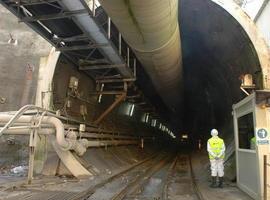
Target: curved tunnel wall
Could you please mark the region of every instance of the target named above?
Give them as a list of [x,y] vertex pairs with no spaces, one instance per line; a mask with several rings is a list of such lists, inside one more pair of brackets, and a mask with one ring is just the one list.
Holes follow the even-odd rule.
[[[208,132],[211,126],[226,130],[231,129],[231,106],[245,96],[240,90],[241,81],[240,76],[247,73],[252,74],[256,85],[256,89],[269,88],[269,51],[266,44],[253,23],[234,1],[199,0],[183,0],[179,1],[178,14],[179,29],[181,33],[181,39],[174,40],[175,36],[170,36],[174,29],[175,20],[172,13],[171,18],[163,17],[167,10],[177,5],[178,1],[169,1],[165,3],[154,1],[105,1],[101,0],[102,5],[125,38],[135,51],[167,106],[171,108],[178,104],[183,104],[184,112],[178,111],[178,116],[183,116],[183,131],[193,132],[197,134]],[[181,61],[182,56],[181,52],[166,48],[160,48],[165,55],[153,50],[162,44],[166,39],[175,43],[168,46],[175,47],[177,41],[182,48],[183,52],[183,73]],[[179,124],[180,119],[174,116],[171,122],[177,129],[181,128]],[[176,58],[180,60],[180,68],[174,64]],[[166,87],[173,84],[178,87]],[[154,55],[163,55],[158,58]],[[184,94],[180,96],[183,88]],[[156,72],[161,72],[159,77]],[[176,53],[181,57],[177,58]],[[173,13],[178,12],[173,9]]]
[[240,89],[241,83],[240,77],[244,74],[252,74],[256,89],[268,89],[269,52],[268,47],[258,32],[254,24],[235,3],[230,1],[194,0],[181,0],[179,6],[179,21],[181,29],[181,37],[183,53],[184,83],[185,108],[184,115],[184,122],[186,131],[189,131],[195,138],[209,136],[209,132],[211,128],[215,127],[221,130],[226,137],[231,137],[233,132],[232,127],[232,117],[231,115],[232,105],[246,96]]
[[[250,73],[254,77],[257,89],[269,88],[269,50],[251,20],[235,5],[227,2],[206,0],[182,0],[179,6],[179,22],[181,25],[181,34],[183,54],[185,93],[185,121],[186,129],[197,136],[201,134],[205,137],[211,127],[216,127],[222,130],[228,135],[233,135],[230,129],[231,119],[231,105],[241,99],[244,95],[239,88],[241,84],[239,77],[241,74]],[[163,83],[171,86],[170,82],[165,77],[171,77],[169,74],[174,74],[177,80],[172,77],[171,81],[178,87],[164,87],[161,94],[167,99],[166,103],[171,107],[179,103],[177,95],[180,95],[181,84],[176,84],[177,82],[181,83],[181,53],[180,48],[181,44],[180,39],[177,35],[179,28],[177,21],[172,20],[173,23],[166,29],[163,29],[171,34],[159,36],[163,31],[160,27],[154,28],[155,32],[151,34],[147,31],[146,38],[150,41],[148,46],[139,38],[133,41],[133,35],[130,41],[141,60],[145,61],[146,65],[154,68],[160,64],[160,67],[164,69],[158,79],[153,79],[157,87]],[[142,124],[138,125],[142,113],[138,113],[136,119],[120,116],[117,110],[104,122],[103,126],[109,128],[119,128],[136,133],[146,134],[153,132]],[[60,98],[55,95],[55,109],[61,109],[64,103],[61,95],[66,95],[60,87],[67,87],[68,83],[68,76],[64,75],[63,71],[68,72],[70,65],[67,67],[60,66],[55,77],[59,78],[55,80],[56,92]],[[88,87],[89,78],[83,75],[76,69],[74,73],[79,76],[84,76],[83,82]],[[89,114],[99,114],[107,104],[105,102],[105,106],[95,107],[97,111],[89,112]],[[163,61],[161,49],[157,50],[159,46],[164,47],[164,53],[168,53]],[[89,87],[85,88],[85,94],[95,87],[89,83]],[[80,102],[74,101],[74,110],[79,110],[78,106]],[[12,67],[22,67],[17,63],[11,63]],[[178,66],[171,72],[167,69],[172,66]],[[161,57],[154,63],[155,54]],[[123,123],[119,124],[116,119],[122,119]],[[65,80],[65,84],[59,77],[62,75]],[[156,75],[150,68],[148,73]],[[140,12],[145,12],[146,6]],[[113,99],[107,99],[109,104]],[[78,113],[73,113],[73,118],[75,114],[80,117]],[[123,31],[130,31],[133,33],[132,29]],[[14,103],[14,107],[20,106]],[[118,123],[119,127],[113,127]],[[147,1],[149,4],[154,1]],[[167,10],[162,7],[162,11]],[[178,1],[169,1],[175,3]],[[153,17],[149,15],[144,17]],[[148,26],[144,24],[147,30]],[[177,13],[174,8],[173,12]],[[129,40],[128,36],[124,37]],[[120,15],[124,13],[116,13]],[[169,44],[167,48],[165,44]],[[173,31],[176,26],[175,32]]]

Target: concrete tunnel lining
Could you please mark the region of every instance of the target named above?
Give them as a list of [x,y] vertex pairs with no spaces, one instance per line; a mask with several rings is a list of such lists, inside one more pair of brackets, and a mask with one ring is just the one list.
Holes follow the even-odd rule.
[[[208,133],[211,127],[216,127],[231,132],[231,105],[243,97],[240,87],[241,83],[239,79],[241,75],[249,73],[253,75],[257,89],[268,88],[269,82],[268,74],[269,60],[269,51],[267,46],[249,17],[241,11],[238,5],[231,1],[214,1],[216,0],[189,1],[183,0],[179,2],[179,20],[181,36],[183,56],[184,95],[179,97],[168,94],[175,93],[179,91],[157,90],[163,94],[168,95],[176,101],[180,99],[184,99],[184,111],[178,110],[178,113],[170,116],[170,122],[172,127],[179,132],[182,131],[193,132],[199,128],[199,132]],[[111,19],[116,18],[116,26],[119,21],[120,25],[120,31],[124,30],[123,25],[124,21],[117,19],[121,14],[119,13]],[[142,63],[146,69],[149,64],[145,58]],[[134,33],[125,32],[129,39]],[[178,126],[181,120],[185,121],[183,126]],[[148,73],[152,79],[151,74],[151,70],[147,69]],[[109,14],[114,13],[113,11],[109,11]],[[153,97],[151,101],[156,101]],[[133,8],[136,9],[135,3]]]
[[210,129],[214,127],[218,128],[226,137],[232,137],[232,118],[231,114],[232,106],[246,95],[240,89],[241,83],[240,76],[244,74],[252,74],[256,89],[268,88],[269,81],[267,68],[269,68],[269,51],[267,46],[257,29],[249,17],[244,13],[240,9],[235,3],[226,1],[211,1],[205,0],[199,1],[192,0],[188,1],[181,1],[179,8],[179,23],[180,23],[183,57],[184,79],[184,93],[185,109],[183,117],[185,126],[184,131],[190,133],[194,138],[208,138]]
[[[215,1],[203,0],[199,2],[194,0],[188,1],[184,0],[179,3],[179,20],[181,35],[183,53],[184,81],[184,108],[183,112],[175,114],[170,113],[169,120],[170,126],[179,133],[184,132],[189,132],[195,135],[203,135],[208,133],[211,127],[216,127],[226,131],[231,132],[231,105],[244,97],[239,88],[241,83],[239,77],[243,74],[249,73],[253,74],[257,89],[267,88],[268,82],[266,78],[262,79],[262,73],[267,77],[267,70],[269,53],[267,56],[268,49],[266,45],[250,19],[240,10],[238,6],[231,2],[227,3],[219,3]],[[147,76],[142,78],[138,77],[138,84],[145,83]],[[154,95],[150,97],[151,102],[156,102],[156,96]],[[146,94],[151,93],[147,87],[143,89]],[[182,119],[185,126],[178,126]],[[266,66],[262,71],[260,66]],[[164,113],[164,108],[160,114]]]
[[[247,73],[252,74],[256,85],[256,89],[268,88],[268,79],[269,53],[268,49],[250,20],[235,7],[235,13],[229,9],[230,13],[225,8],[225,3],[221,6],[214,1],[203,0],[199,2],[195,0],[183,0],[179,6],[179,19],[183,51],[184,83],[184,110],[180,113],[173,114],[167,110],[159,109],[159,103],[151,87],[142,88],[145,94],[150,96],[150,100],[157,108],[160,114],[169,115],[168,125],[178,134],[188,133],[195,142],[199,138],[204,140],[209,137],[209,129],[213,127],[218,128],[226,139],[232,137],[231,122],[231,105],[246,96],[239,89],[241,82],[238,77]],[[95,83],[87,75],[70,64],[63,55],[59,56],[52,51],[48,59],[43,58],[41,64],[39,82],[42,78],[44,85],[39,85],[37,94],[47,91],[51,91],[42,100],[38,94],[37,104],[45,104],[48,108],[61,109],[65,101],[70,76],[75,75],[80,79],[82,98],[89,98],[85,96],[89,91],[95,90]],[[73,157],[79,165],[90,166],[87,170],[96,176],[126,165],[136,162],[144,157],[138,150],[137,146],[116,146],[105,150],[101,148],[92,148],[82,157]],[[131,133],[143,136],[164,133],[155,131],[141,122],[141,117],[146,113],[136,110],[133,117],[120,115],[123,109],[126,113],[125,102],[105,120],[102,126],[109,129],[118,129],[126,133]],[[104,97],[104,102],[98,106],[95,98],[88,99],[94,108],[89,115],[86,120],[91,121],[107,106],[112,102],[114,97]],[[162,137],[155,141],[156,146],[146,145],[144,153],[152,153],[161,147],[171,144],[173,140],[166,140],[166,137]],[[68,115],[76,118],[81,118],[79,111],[82,103],[79,98],[73,102],[73,109]],[[151,80],[148,76],[138,77],[137,84],[143,85]],[[63,163],[59,163],[59,174],[70,174]],[[184,126],[178,126],[182,119]],[[164,91],[173,93],[177,91]],[[45,145],[39,148],[46,148]],[[49,154],[53,152],[45,152]]]
[[[186,89],[191,88],[185,99],[189,99],[194,94],[195,96],[191,99],[196,99],[196,91],[200,91],[205,96],[220,90],[213,86],[216,82],[223,91],[227,91],[225,96],[233,96],[224,107],[219,105],[220,109],[216,111],[220,113],[226,112],[229,119],[229,111],[231,104],[239,99],[239,82],[238,77],[243,73],[254,73],[256,84],[260,89],[264,88],[268,88],[269,82],[268,74],[269,62],[269,51],[265,43],[253,23],[233,1],[217,1],[213,0],[189,1],[184,0],[179,3],[180,28],[182,40],[182,48],[185,56],[184,61],[184,72],[185,80],[190,79],[191,85],[183,87]],[[144,94],[151,94],[149,99],[152,101],[161,115],[167,115],[168,121],[175,132],[186,131],[178,125],[181,120],[180,115],[188,120],[189,112],[179,112],[175,115],[164,109],[159,109],[160,101],[157,101],[157,95],[152,92],[151,87],[148,86],[149,82],[147,76],[143,76],[142,78],[138,77],[137,84],[143,86],[147,84]],[[194,88],[192,87],[201,77],[196,77],[192,75],[192,69],[196,63],[194,61],[199,59],[206,66],[211,64],[216,67],[208,67],[201,71],[208,75],[215,74],[211,71],[216,71],[216,76],[207,77],[214,83],[205,82],[212,86],[212,92],[203,92]],[[63,25],[52,27],[58,31],[61,27],[65,30],[70,30],[69,27],[63,28]],[[166,90],[162,92],[167,95],[178,92],[176,90],[172,91]],[[186,60],[189,49],[193,50],[191,54],[192,59]],[[240,44],[244,44],[244,50],[239,51]],[[193,61],[193,67],[188,67],[189,61]],[[235,60],[230,63],[227,62],[238,57],[243,59]],[[183,98],[179,98],[172,99],[174,103]],[[176,82],[175,77],[165,84],[172,82]],[[194,50],[199,48],[203,49],[202,53]],[[183,106],[188,110],[194,110],[189,106]],[[198,108],[206,106],[210,103],[202,104]],[[228,26],[227,30],[221,30],[222,26],[224,27]],[[185,102],[195,105],[197,103],[192,103],[187,100]],[[195,57],[207,53],[207,56]],[[208,99],[209,102],[216,102],[218,101]],[[215,16],[206,14],[213,12]],[[196,15],[201,16],[196,21]],[[223,19],[222,25],[218,19]],[[227,90],[222,88],[226,85]],[[210,19],[206,20],[207,15]],[[216,108],[219,106],[214,103]],[[261,65],[263,70],[259,69]],[[227,88],[236,88],[230,90]],[[222,123],[217,126],[221,127]],[[46,11],[42,8],[42,12]],[[49,20],[48,24],[52,24]],[[234,74],[233,78],[230,74]],[[196,43],[193,46],[192,42]],[[194,84],[191,84],[194,79]],[[220,68],[217,66],[224,66]],[[232,46],[229,44],[235,44]],[[175,72],[177,78],[178,76]]]
[[[180,134],[186,132],[191,135],[192,139],[196,140],[200,138],[204,140],[209,137],[209,128],[214,127],[219,128],[226,138],[232,137],[231,122],[231,106],[244,96],[240,90],[241,81],[239,80],[239,76],[246,73],[253,74],[257,88],[260,89],[264,88],[261,77],[261,64],[255,49],[256,43],[252,45],[252,41],[248,36],[243,27],[236,23],[235,19],[224,10],[212,2],[208,1],[202,1],[194,7],[195,1],[183,1],[179,6],[179,19],[181,34],[183,53],[184,81],[185,85],[184,93],[185,97],[184,112],[184,127],[178,127],[179,119],[177,115],[170,115],[169,124]],[[57,73],[55,79],[58,90],[57,94],[64,96],[58,92],[66,89],[63,84],[60,88],[61,80],[59,77],[61,70],[66,69],[66,73],[69,73],[68,65],[64,67],[60,65],[56,68]],[[242,48],[240,54],[238,47],[239,43]],[[141,120],[137,118],[133,123],[137,123]],[[109,124],[111,120],[106,120],[104,124]],[[138,129],[133,126],[128,128],[131,132],[133,128]],[[154,102],[155,96],[149,99]],[[82,78],[83,76],[79,75],[79,71],[75,73]],[[139,83],[146,80],[138,79]],[[78,106],[73,108],[78,111]],[[123,124],[126,126],[128,119]],[[238,56],[239,60],[233,60]],[[210,16],[204,14],[211,13]],[[191,18],[193,23],[189,23]],[[148,93],[147,89],[143,92]],[[85,83],[89,81],[83,80]]]

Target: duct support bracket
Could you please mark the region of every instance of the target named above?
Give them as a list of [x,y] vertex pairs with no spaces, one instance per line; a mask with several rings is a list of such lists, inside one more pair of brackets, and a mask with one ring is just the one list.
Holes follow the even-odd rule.
[[127,95],[127,86],[128,88],[127,82],[124,82],[124,91],[118,96],[116,96],[116,98],[114,102],[94,121],[94,124],[99,125],[113,110],[113,109],[123,101],[124,101]]

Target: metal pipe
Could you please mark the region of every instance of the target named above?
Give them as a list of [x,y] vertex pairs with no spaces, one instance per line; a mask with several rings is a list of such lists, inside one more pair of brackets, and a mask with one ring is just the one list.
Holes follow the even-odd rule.
[[118,48],[119,54],[121,57],[122,51],[122,37],[120,31],[118,35],[118,41],[119,39],[118,44]]
[[111,37],[111,20],[109,16],[108,18],[108,39],[112,38]]
[[120,145],[138,144],[138,141],[130,140],[118,140],[120,141],[115,140],[111,141],[107,140],[102,140],[104,141],[88,141],[87,143],[87,147],[98,147],[105,146]]
[[93,4],[92,5],[92,12],[94,18],[96,14],[95,13],[95,0],[92,0]]
[[104,134],[88,133],[83,133],[82,136],[84,138],[93,138],[102,139],[106,138],[111,139],[127,139],[134,140],[138,139],[138,137],[132,136],[126,136],[116,135]]
[[133,70],[133,74],[136,79],[137,76],[137,65],[136,60],[134,57]]
[[[140,0],[129,0],[125,1],[113,0],[99,0],[99,1],[106,12],[111,18],[114,24],[122,34],[123,37],[133,50],[151,79],[153,84],[160,95],[164,102],[173,113],[181,110],[182,99],[182,83],[183,79],[182,75],[182,60],[181,43],[178,19],[178,0],[163,1],[151,0],[144,1],[144,3]],[[169,90],[178,92],[168,93]]]
[[[56,136],[57,142],[63,150],[68,150],[72,148],[73,144],[73,143],[65,139],[64,134],[64,126],[62,122],[58,119],[54,117],[43,116],[42,123],[45,123],[50,124],[54,126],[56,130]],[[17,118],[18,115],[14,116],[10,115],[3,114],[5,115],[0,115],[0,121],[6,121],[8,122],[6,126],[5,127],[1,129],[1,135],[14,121],[16,118],[16,122],[22,123],[20,122],[29,123],[35,119],[36,120],[37,120],[41,117],[29,116],[20,116],[20,118]],[[20,113],[22,112],[17,112]]]
[[[75,120],[71,119],[61,116],[59,116],[55,114],[50,111],[46,110],[43,108],[39,107],[35,105],[33,105],[29,104],[31,105],[26,105],[22,107],[22,108],[15,112],[14,113],[13,117],[10,119],[0,131],[0,137],[3,133],[3,132],[16,122],[17,122],[17,119],[21,116],[26,113],[29,114],[28,111],[31,110],[38,110],[34,112],[31,112],[31,114],[35,114],[40,113],[38,112],[43,111],[42,117],[43,116],[46,114],[46,115],[58,118],[64,120],[82,124],[83,123],[89,126],[93,126],[94,128],[94,125],[83,122],[82,122]],[[10,114],[13,112],[6,112],[2,114],[6,114],[10,116]]]
[[[46,111],[46,115],[49,116],[55,117],[60,119],[66,121],[79,124],[85,124],[90,127],[94,127],[97,128],[97,126],[93,124],[87,123],[85,121],[81,121],[71,118],[67,118],[69,117],[62,116],[55,114],[56,112],[51,110],[47,110],[37,106],[33,105],[31,106],[35,106],[38,109],[44,111]],[[40,112],[32,110],[28,110],[24,112],[24,115],[34,115],[40,113]],[[7,112],[1,112],[1,114],[15,115],[18,112],[16,111],[11,111]],[[73,97],[75,96],[70,96]],[[19,123],[14,123],[17,124]],[[80,100],[82,100],[81,98]],[[1,121],[0,123],[1,125]]]
[[129,68],[130,64],[130,50],[128,46],[127,48],[127,65]]
[[33,109],[41,109],[42,111],[42,108],[40,108],[34,105],[26,105],[24,106],[17,111],[13,117],[9,119],[8,123],[0,130],[0,136],[2,135],[4,131],[10,127],[20,116],[28,110]]
[[[30,134],[30,130],[28,129],[12,130],[8,129],[4,131],[3,135],[28,135]],[[45,135],[55,134],[55,129],[49,128],[44,128],[43,130],[43,128],[40,130],[38,130],[38,134]]]

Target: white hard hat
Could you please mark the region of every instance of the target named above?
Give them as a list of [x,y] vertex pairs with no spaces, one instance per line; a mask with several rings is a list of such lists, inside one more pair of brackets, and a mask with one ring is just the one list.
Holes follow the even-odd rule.
[[212,137],[213,136],[217,136],[218,134],[218,133],[217,129],[212,129],[211,132]]

